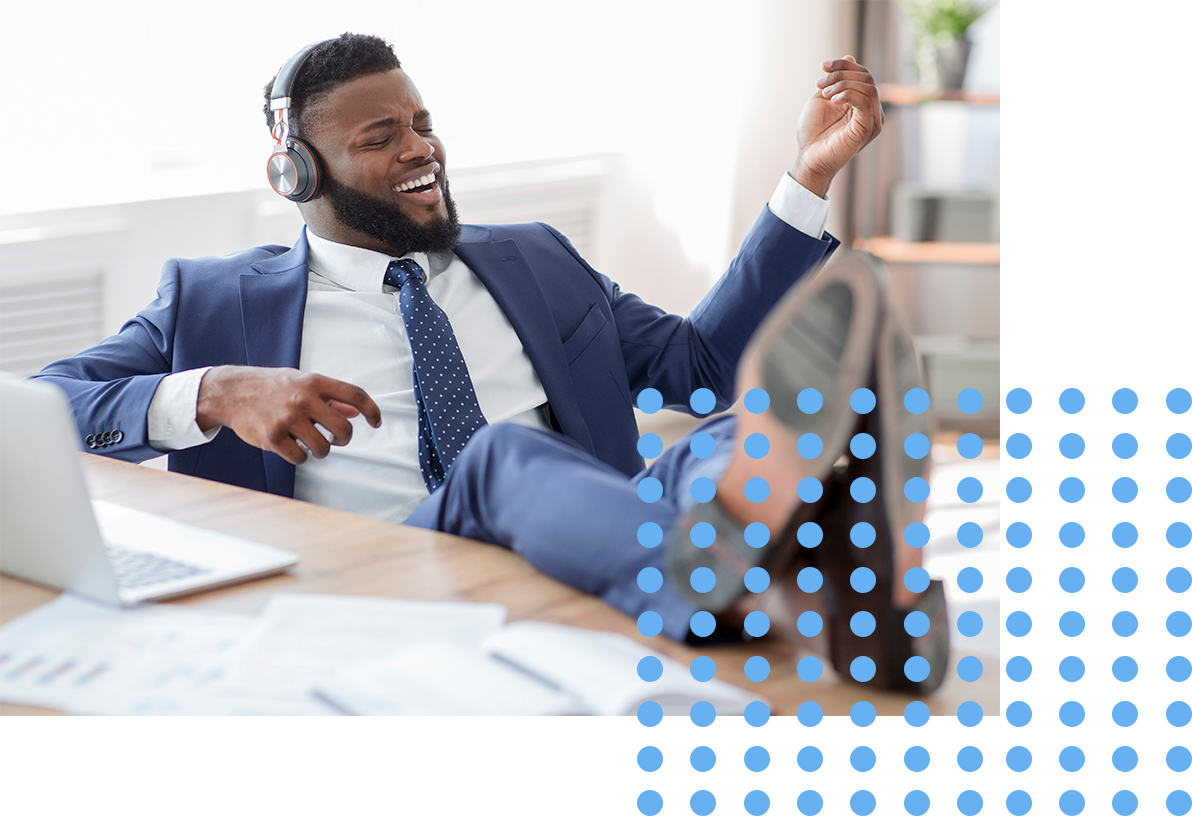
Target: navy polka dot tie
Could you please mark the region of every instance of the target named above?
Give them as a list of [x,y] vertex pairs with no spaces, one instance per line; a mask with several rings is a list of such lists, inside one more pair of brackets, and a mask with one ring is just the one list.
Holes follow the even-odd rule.
[[480,409],[470,377],[448,318],[430,296],[425,285],[421,267],[412,259],[401,259],[390,262],[383,283],[398,289],[400,310],[412,351],[414,366],[414,387],[418,408],[419,442],[419,466],[428,491],[436,489],[468,440],[486,421]]

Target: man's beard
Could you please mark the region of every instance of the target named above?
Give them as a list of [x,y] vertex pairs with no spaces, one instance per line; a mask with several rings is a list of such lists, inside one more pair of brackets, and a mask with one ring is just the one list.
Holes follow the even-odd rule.
[[461,231],[457,211],[451,197],[445,172],[439,171],[438,178],[447,212],[447,216],[425,225],[418,224],[393,203],[373,197],[338,182],[329,176],[324,179],[323,193],[327,195],[337,219],[343,225],[373,238],[388,248],[396,257],[412,252],[446,252],[454,247]]

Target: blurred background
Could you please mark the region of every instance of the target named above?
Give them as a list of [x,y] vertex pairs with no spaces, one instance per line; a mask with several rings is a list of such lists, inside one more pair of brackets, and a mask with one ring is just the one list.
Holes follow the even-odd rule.
[[[948,0],[776,0],[653,2],[618,0],[574,8],[540,0],[479,3],[462,0],[354,0],[273,4],[215,0],[199,5],[122,2],[5,10],[0,64],[7,98],[0,148],[9,161],[0,213],[0,369],[25,374],[96,343],[152,299],[162,263],[171,256],[220,255],[263,243],[293,244],[302,225],[296,207],[271,192],[264,173],[271,142],[263,118],[261,88],[301,45],[351,30],[388,38],[430,110],[448,152],[447,170],[464,221],[486,223],[543,220],[565,232],[594,267],[649,301],[683,314],[697,303],[728,262],[796,153],[795,124],[826,59],[853,53],[879,81],[887,118],[885,131],[832,186],[829,231],[889,263],[896,302],[915,333],[942,429],[933,449],[939,476],[953,487],[933,490],[931,512],[948,518],[933,530],[930,571],[948,577],[979,556],[957,543],[958,511],[987,531],[980,558],[995,557],[999,539],[996,500],[949,504],[958,479],[996,465],[999,349],[999,7]],[[643,428],[673,439],[687,427],[682,420],[642,416]],[[986,398],[976,413],[961,413],[955,399],[962,388],[977,388]],[[983,439],[982,454],[971,460],[957,453],[957,440],[966,432]],[[972,650],[997,653],[996,626],[964,643]],[[965,607],[996,610],[996,595],[966,594]]]

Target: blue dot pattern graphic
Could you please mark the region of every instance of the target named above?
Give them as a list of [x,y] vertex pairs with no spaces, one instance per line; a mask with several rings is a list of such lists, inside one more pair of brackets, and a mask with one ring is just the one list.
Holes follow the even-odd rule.
[[854,436],[850,442],[850,453],[855,457],[859,459],[867,459],[871,457],[876,450],[876,443],[873,437],[867,433],[859,433]]
[[638,663],[638,676],[643,680],[647,682],[653,682],[657,680],[662,676],[663,670],[663,666],[661,662],[658,658],[651,655],[641,658]]
[[711,434],[696,434],[688,444],[692,455],[699,459],[708,459],[712,454],[716,453],[716,442]]
[[465,362],[449,319],[427,291],[422,268],[413,259],[403,258],[391,262],[385,272],[384,284],[398,289],[399,307],[413,357],[413,384],[418,411],[419,467],[428,491],[432,492],[445,480],[445,475],[467,442],[478,429],[486,424]]
[[711,613],[704,610],[700,610],[693,615],[690,621],[690,629],[693,634],[700,637],[706,637],[710,635],[715,631],[716,625],[715,617]]
[[764,435],[759,433],[749,434],[745,441],[743,447],[747,455],[752,459],[760,459],[765,457],[769,453],[770,445],[768,438]]
[[663,448],[663,444],[661,438],[656,434],[648,433],[641,436],[638,442],[637,448],[640,455],[646,459],[654,459],[661,455]]
[[702,654],[691,662],[691,677],[704,683],[716,676],[716,662],[706,654]]
[[660,481],[653,477],[646,477],[639,482],[637,488],[638,495],[641,500],[648,503],[653,503],[661,499],[663,492],[663,487]]
[[744,403],[746,410],[753,414],[760,414],[767,410],[770,404],[770,399],[768,393],[764,390],[760,388],[754,388],[747,392],[744,398]]
[[637,535],[638,541],[643,547],[650,548],[656,547],[662,542],[664,534],[660,526],[653,522],[646,522],[639,527]]
[[876,405],[876,398],[872,391],[866,388],[860,388],[853,392],[850,398],[850,406],[855,413],[862,414],[867,414],[871,412]]
[[816,612],[808,610],[800,614],[797,620],[796,626],[799,633],[806,637],[813,637],[819,634],[823,627],[822,617]]
[[823,398],[819,391],[813,388],[808,388],[801,391],[796,398],[796,402],[799,409],[805,413],[810,414],[814,414],[819,411],[823,404]]
[[918,415],[924,413],[930,407],[930,398],[927,392],[920,388],[913,388],[907,392],[904,398],[904,406],[908,412]]
[[714,543],[716,536],[715,528],[710,524],[706,522],[699,522],[693,525],[689,533],[689,537],[693,545],[700,548],[706,548],[710,546]]
[[756,549],[764,546],[770,541],[770,533],[768,528],[760,522],[753,522],[746,527],[744,533],[744,537],[747,544],[751,547]]
[[637,400],[637,407],[645,413],[650,414],[656,413],[662,408],[663,402],[661,393],[655,389],[651,388],[645,388],[639,394]]
[[694,412],[702,415],[711,413],[714,409],[716,404],[715,396],[712,391],[706,388],[700,388],[692,392],[689,404]]

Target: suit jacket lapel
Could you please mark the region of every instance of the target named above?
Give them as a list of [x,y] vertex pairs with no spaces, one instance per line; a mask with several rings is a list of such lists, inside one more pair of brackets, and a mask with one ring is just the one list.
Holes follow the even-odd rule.
[[[251,265],[253,271],[242,273],[239,279],[241,308],[247,364],[251,366],[298,368],[300,361],[302,330],[308,278],[307,246],[305,229],[292,250]],[[293,497],[295,467],[275,454],[262,451],[267,488],[270,493]]]
[[482,227],[465,226],[455,252],[480,279],[509,320],[522,343],[541,382],[556,418],[565,434],[588,451],[595,453],[589,430],[580,410],[577,396],[550,307],[514,239],[492,242],[491,231]]

